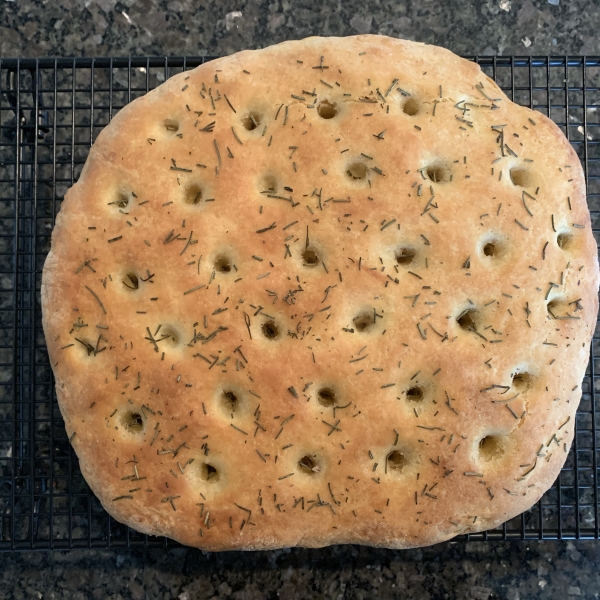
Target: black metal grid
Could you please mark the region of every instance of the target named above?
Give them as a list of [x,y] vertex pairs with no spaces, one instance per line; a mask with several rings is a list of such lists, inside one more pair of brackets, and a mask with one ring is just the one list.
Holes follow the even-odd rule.
[[[65,191],[77,180],[93,140],[119,109],[174,74],[202,64],[207,58],[128,58],[122,59],[0,59],[0,550],[173,546],[174,542],[137,533],[111,519],[89,489],[80,472],[76,456],[69,443],[58,407],[42,329],[39,292],[43,262],[49,249],[51,231]],[[586,171],[589,204],[595,238],[600,240],[600,57],[471,57],[515,102],[539,110],[557,122],[575,149]],[[599,538],[598,474],[600,439],[595,388],[600,383],[600,330],[597,326],[577,417],[575,441],[559,478],[535,507],[496,529],[460,538],[464,540]]]

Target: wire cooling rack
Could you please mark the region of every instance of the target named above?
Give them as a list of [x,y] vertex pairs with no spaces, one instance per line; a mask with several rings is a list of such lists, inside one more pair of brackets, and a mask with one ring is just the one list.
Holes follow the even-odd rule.
[[[178,72],[198,66],[209,58],[57,59],[0,59],[0,550],[172,546],[177,544],[166,539],[142,535],[113,520],[102,508],[81,475],[75,453],[70,446],[56,399],[53,380],[42,329],[39,291],[43,264],[50,245],[51,232],[65,192],[77,179],[94,140],[119,109]],[[594,236],[600,238],[600,57],[561,57],[471,57],[515,102],[538,110],[557,122],[577,152],[585,170]],[[600,538],[598,471],[600,438],[595,390],[600,364],[600,331],[597,327],[577,418],[574,444],[556,483],[532,509],[493,530],[459,538],[465,540]]]

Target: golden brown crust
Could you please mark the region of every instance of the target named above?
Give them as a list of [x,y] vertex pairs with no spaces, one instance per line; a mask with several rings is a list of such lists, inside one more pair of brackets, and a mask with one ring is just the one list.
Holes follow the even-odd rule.
[[512,104],[478,66],[437,47],[375,36],[311,38],[222,58],[177,76],[120,111],[94,144],[80,180],[68,193],[56,223],[42,284],[44,328],[56,380],[59,404],[86,480],[111,515],[135,529],[211,550],[357,543],[396,548],[424,545],[495,526],[533,505],[557,477],[573,438],[573,426],[597,312],[598,266],[580,161],[558,128],[540,113]]

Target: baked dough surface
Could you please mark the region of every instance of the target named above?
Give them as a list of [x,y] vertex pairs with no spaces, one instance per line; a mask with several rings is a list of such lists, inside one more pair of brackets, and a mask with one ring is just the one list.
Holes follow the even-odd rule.
[[216,60],[179,75],[122,109],[94,143],[80,179],[68,192],[56,222],[42,283],[43,323],[62,413],[85,478],[110,515],[136,529],[210,550],[251,549],[355,543],[394,548],[432,544],[462,533],[492,528],[532,506],[556,479],[569,450],[597,312],[598,264],[579,159],[558,127],[541,114],[516,105],[474,64],[437,47],[377,36],[297,40]]

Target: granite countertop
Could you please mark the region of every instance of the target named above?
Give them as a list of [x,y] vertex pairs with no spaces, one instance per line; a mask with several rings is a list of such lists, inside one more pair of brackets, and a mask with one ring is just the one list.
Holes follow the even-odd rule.
[[459,54],[600,54],[600,38],[597,34],[600,17],[600,4],[595,0],[408,0],[401,2],[390,0],[365,1],[357,0],[314,2],[307,0],[122,0],[61,0],[0,0],[0,57],[169,55],[223,55],[249,48],[258,48],[282,41],[316,35],[341,36],[360,33],[375,33],[442,45]]
[[263,599],[360,600],[401,598],[408,600],[494,600],[576,600],[600,597],[600,545],[597,541],[581,542],[495,542],[446,543],[434,547],[407,551],[376,550],[354,546],[341,546],[318,550],[296,549],[254,553],[233,552],[208,554],[186,549],[134,551],[82,550],[63,552],[28,553],[3,556],[1,560],[0,599],[23,600],[92,599],[172,600]]
[[[194,549],[152,550],[85,550],[4,554],[0,559],[0,599],[141,599],[167,600],[283,598],[291,599],[415,598],[421,600],[444,598],[528,600],[536,599],[600,598],[600,541],[450,542],[435,547],[406,551],[384,551],[351,546],[312,550],[297,549],[255,553],[203,553]],[[377,33],[442,45],[460,54],[600,54],[600,4],[595,0],[382,0],[367,2],[360,0],[313,2],[306,0],[62,0],[0,0],[0,57],[168,55],[223,55],[247,48],[260,48],[280,41],[312,35],[346,35],[358,33]]]

